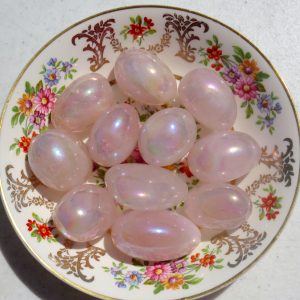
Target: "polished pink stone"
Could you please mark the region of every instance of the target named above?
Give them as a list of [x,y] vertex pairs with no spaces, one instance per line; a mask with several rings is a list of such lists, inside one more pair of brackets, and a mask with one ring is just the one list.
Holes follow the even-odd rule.
[[119,104],[114,106],[106,113],[99,117],[98,121],[94,125],[89,136],[88,147],[92,159],[99,164],[105,166],[112,166],[122,162],[128,158],[136,146],[139,134],[139,117],[137,111],[131,106],[127,104]]
[[85,146],[82,142],[78,140],[72,135],[64,130],[51,129],[35,137],[29,148],[28,156],[29,164],[32,170],[38,179],[47,186],[56,190],[63,191],[67,191],[76,186],[85,182],[92,171],[92,162],[89,157]]
[[142,164],[129,163],[127,164],[116,165],[108,170],[105,175],[105,182],[108,190],[114,197],[114,199],[122,205],[137,210],[158,210],[173,207],[186,199],[188,192],[188,188],[184,180],[175,173],[159,167]]
[[156,56],[145,50],[139,49],[130,49],[121,53],[115,64],[114,72],[117,83],[120,88],[126,95],[139,102],[150,105],[161,105],[167,103],[175,98],[177,93],[177,87],[175,78],[169,68]]
[[61,128],[76,132],[83,131],[93,124],[100,115],[108,110],[115,102],[113,95],[112,89],[106,78],[99,74],[95,73],[91,73],[80,77],[71,83],[59,97],[54,106],[51,116],[52,122],[55,128]]
[[168,108],[155,113],[146,121],[141,131],[138,143],[141,154],[144,160],[149,164],[159,166],[166,166],[180,161],[190,150],[195,142],[197,129],[195,121],[191,114],[187,110],[180,108]]
[[248,174],[258,163],[261,155],[261,150],[258,144],[252,137],[245,133],[230,131],[232,132],[218,133],[211,134],[199,140],[194,146],[190,152],[188,158],[188,164],[191,171],[201,182],[228,182]]
[[231,128],[235,121],[237,113],[237,106],[232,91],[215,71],[205,68],[198,68],[186,74],[181,81],[178,89],[179,97],[181,102],[192,114],[196,119],[198,121],[205,126],[214,130],[227,130]]
[[197,225],[204,228],[229,230],[234,229],[246,222],[250,215],[252,210],[252,204],[250,199],[246,192],[239,188],[239,187],[228,184],[203,184],[192,189],[189,193],[188,200],[186,201],[184,206],[186,215]]
[[121,251],[130,256],[149,261],[161,261],[175,259],[188,254],[199,244],[201,236],[199,229],[193,223],[183,216],[171,211],[163,210],[159,211],[131,211],[125,214],[121,217],[117,219],[112,228],[112,240],[116,247]]
[[56,228],[67,238],[73,241],[80,242],[86,242],[91,241],[104,235],[107,230],[111,227],[116,217],[116,209],[113,198],[111,196],[106,190],[97,186],[89,184],[85,184],[75,188],[64,195],[60,202],[56,206],[52,216]]

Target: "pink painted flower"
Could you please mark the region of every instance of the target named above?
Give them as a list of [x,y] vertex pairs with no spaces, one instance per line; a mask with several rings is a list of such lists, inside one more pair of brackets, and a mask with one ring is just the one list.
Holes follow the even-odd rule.
[[241,78],[237,80],[235,85],[234,88],[234,92],[239,96],[242,98],[243,98],[248,101],[252,99],[255,99],[257,95],[257,86],[255,80],[251,77],[241,77]]
[[169,274],[173,272],[172,271],[171,268],[169,264],[158,264],[151,266],[147,266],[145,274],[147,276],[152,280],[157,281],[162,281],[167,280]]
[[55,95],[51,90],[50,88],[46,88],[44,89],[40,89],[40,90],[37,94],[34,99],[36,106],[35,110],[45,115],[51,111],[54,105],[55,101],[56,100]]

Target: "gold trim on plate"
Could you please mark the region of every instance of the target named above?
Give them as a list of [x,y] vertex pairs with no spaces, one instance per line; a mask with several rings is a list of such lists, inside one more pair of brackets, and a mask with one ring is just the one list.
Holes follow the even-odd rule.
[[[191,10],[172,6],[152,5],[137,5],[133,6],[127,6],[109,10],[93,15],[75,23],[64,30],[48,41],[29,61],[18,76],[11,89],[5,102],[0,118],[0,138],[1,136],[1,132],[4,116],[9,102],[16,87],[23,75],[32,63],[38,56],[41,53],[53,42],[62,35],[80,24],[97,17],[110,13],[123,10],[141,8],[156,8],[171,9],[194,14],[203,17],[220,25],[223,26],[240,37],[253,47],[265,60],[274,72],[284,89],[292,107],[298,127],[298,139],[300,139],[300,127],[299,120],[296,109],[291,96],[284,82],[275,68],[266,56],[250,41],[240,33],[227,25],[213,18]],[[110,300],[119,300],[121,299],[113,298],[99,294],[84,288],[66,278],[60,274],[44,261],[34,251],[22,235],[15,222],[13,219],[4,196],[3,186],[0,179],[0,189],[2,201],[6,212],[11,223],[15,231],[22,242],[35,259],[37,259],[41,265],[58,278],[73,287],[85,293],[101,299]],[[282,225],[274,237],[260,255],[257,256],[256,259],[241,271],[230,279],[215,287],[198,294],[188,297],[180,299],[182,300],[190,300],[210,294],[219,290],[229,285],[251,268],[270,248],[278,238],[287,222],[295,205],[296,200],[299,190],[299,175],[298,173],[297,185],[293,201],[286,217]]]

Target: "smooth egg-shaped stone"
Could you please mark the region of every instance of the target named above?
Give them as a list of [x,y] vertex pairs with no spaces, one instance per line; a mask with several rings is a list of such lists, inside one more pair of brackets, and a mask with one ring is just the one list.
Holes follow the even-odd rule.
[[195,121],[191,114],[187,110],[180,108],[168,108],[155,113],[145,122],[140,134],[138,143],[141,154],[144,160],[149,164],[159,166],[166,166],[180,161],[190,150],[195,142],[197,129]]
[[116,165],[108,170],[105,175],[105,182],[108,190],[117,202],[132,209],[141,210],[156,210],[165,209],[177,205],[186,199],[188,192],[188,188],[184,180],[175,173],[159,167],[142,164],[129,163],[127,164]]
[[162,210],[160,211],[131,211],[126,213],[115,222],[112,228],[112,239],[115,246],[121,251],[129,256],[148,261],[161,261],[175,259],[188,254],[199,244],[201,237],[200,231],[190,220],[183,216],[171,211]]
[[151,105],[161,105],[167,103],[176,97],[177,91],[177,87],[175,78],[169,68],[156,56],[145,50],[139,49],[130,49],[121,53],[115,63],[114,72],[117,83],[121,90],[128,96],[141,103]]
[[89,184],[85,184],[73,189],[63,196],[60,202],[56,206],[52,216],[56,228],[67,238],[73,241],[80,242],[86,242],[91,241],[104,235],[107,230],[111,227],[116,217],[116,209],[113,198],[111,196],[106,190],[97,186]]
[[237,106],[232,91],[216,72],[205,68],[198,68],[186,74],[181,81],[178,90],[180,100],[187,110],[189,110],[198,122],[211,129],[216,130],[226,130],[231,129],[236,119],[237,111]]
[[29,164],[33,172],[40,181],[47,186],[53,189],[61,191],[67,191],[76,186],[85,182],[92,171],[92,162],[89,157],[85,146],[81,141],[77,140],[74,136],[63,130],[51,129],[36,137],[31,144],[28,153],[28,158]]
[[139,134],[139,117],[137,111],[131,106],[127,104],[118,104],[110,108],[108,112],[99,117],[98,121],[94,125],[89,136],[88,147],[91,158],[100,165],[107,166],[112,166],[121,163],[128,158],[136,146]]
[[252,137],[245,133],[230,131],[232,132],[217,133],[211,134],[199,140],[193,147],[188,156],[188,164],[191,171],[195,176],[203,182],[228,182],[248,174],[251,169],[257,165],[261,156],[261,150],[258,144]]
[[93,124],[100,115],[108,110],[115,102],[113,95],[112,89],[107,79],[101,75],[96,73],[91,73],[80,77],[70,84],[59,97],[54,106],[51,116],[51,120],[55,128],[61,128],[76,132],[83,131]]
[[197,225],[204,228],[229,230],[234,229],[246,222],[250,215],[252,210],[252,204],[250,199],[246,192],[239,188],[239,187],[228,184],[203,184],[192,189],[189,193],[188,198],[184,206],[186,215]]

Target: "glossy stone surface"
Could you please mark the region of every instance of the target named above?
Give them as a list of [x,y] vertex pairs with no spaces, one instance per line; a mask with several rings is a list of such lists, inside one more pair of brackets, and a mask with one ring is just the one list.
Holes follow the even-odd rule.
[[159,167],[142,164],[129,163],[127,164],[116,165],[108,170],[105,175],[105,182],[108,190],[113,196],[116,201],[123,205],[132,209],[141,210],[156,210],[165,209],[177,205],[186,199],[188,192],[188,188],[185,182],[175,173]]
[[178,90],[180,100],[187,110],[189,110],[196,119],[199,122],[210,129],[223,131],[232,128],[236,118],[237,112],[237,106],[232,91],[228,86],[215,71],[205,68],[198,68],[186,74],[181,81]]
[[116,209],[113,198],[111,196],[106,190],[94,185],[86,184],[75,188],[67,193],[63,197],[56,207],[52,215],[55,226],[65,237],[73,241],[80,242],[86,242],[91,241],[104,235],[107,230],[111,227],[116,217]]
[[171,211],[162,210],[160,211],[131,211],[125,214],[121,217],[117,219],[112,228],[112,240],[116,247],[121,251],[130,256],[144,260],[151,261],[161,261],[175,259],[188,254],[199,244],[201,237],[199,229],[189,220],[183,216]]
[[88,142],[88,148],[92,159],[99,164],[105,166],[112,166],[123,162],[129,156],[136,146],[139,134],[139,117],[137,111],[131,106],[127,104],[116,104],[108,112],[99,117],[98,121],[94,125],[91,131]]
[[155,113],[146,121],[141,131],[138,143],[141,154],[144,160],[149,164],[159,166],[166,166],[179,161],[189,152],[195,142],[197,129],[195,121],[191,114],[187,110],[180,108],[168,108]]
[[153,55],[147,51],[142,49],[130,49],[121,53],[115,63],[114,72],[117,83],[121,90],[129,97],[141,103],[152,105],[161,105],[167,103],[176,97],[177,89],[176,80],[168,66],[163,63],[156,55]]
[[188,158],[188,164],[191,171],[195,176],[203,182],[210,182],[214,183],[219,182],[228,182],[248,174],[258,163],[261,155],[261,150],[258,144],[252,137],[245,133],[231,131],[233,132],[217,133],[211,134],[199,140],[194,146],[190,152]]
[[83,131],[94,123],[100,115],[108,110],[115,102],[113,95],[112,89],[106,78],[99,74],[95,73],[91,73],[80,77],[71,83],[57,100],[51,115],[52,122],[55,128],[61,128],[76,132]]
[[63,130],[51,129],[36,137],[31,144],[28,153],[29,165],[36,176],[42,183],[51,188],[61,191],[67,191],[76,186],[84,183],[92,171],[92,162],[89,157],[85,146],[83,143],[67,132]]
[[194,188],[190,191],[184,207],[186,215],[197,225],[204,228],[229,230],[234,229],[246,222],[250,215],[252,210],[252,204],[250,199],[246,192],[239,188],[239,187],[228,184],[204,184]]

